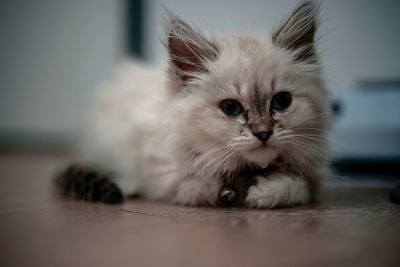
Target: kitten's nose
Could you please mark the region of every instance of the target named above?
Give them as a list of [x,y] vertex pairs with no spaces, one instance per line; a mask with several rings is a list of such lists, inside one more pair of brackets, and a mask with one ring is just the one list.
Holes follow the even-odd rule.
[[258,139],[264,143],[268,140],[273,133],[273,131],[271,130],[267,131],[262,131],[254,133],[253,131],[253,135],[255,135]]

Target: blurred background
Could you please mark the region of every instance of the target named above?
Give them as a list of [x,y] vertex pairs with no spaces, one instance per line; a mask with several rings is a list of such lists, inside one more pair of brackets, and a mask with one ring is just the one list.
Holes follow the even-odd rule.
[[[18,150],[43,151],[68,149],[79,136],[91,103],[91,95],[97,84],[110,78],[113,68],[128,57],[135,57],[147,63],[157,65],[167,57],[161,42],[164,37],[165,8],[171,10],[204,32],[243,30],[250,29],[269,30],[297,5],[298,0],[256,0],[250,1],[212,0],[162,0],[133,1],[121,0],[72,0],[68,1],[54,0],[0,0],[0,151]],[[327,0],[321,2],[321,23],[317,36],[317,45],[320,53],[328,88],[332,93],[331,101],[335,116],[333,129],[330,138],[336,169],[341,172],[366,173],[398,179],[400,164],[400,15],[400,2],[395,0]]]

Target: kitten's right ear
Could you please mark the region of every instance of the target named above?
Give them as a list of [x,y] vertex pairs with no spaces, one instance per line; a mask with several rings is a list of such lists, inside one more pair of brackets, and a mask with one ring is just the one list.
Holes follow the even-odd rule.
[[211,61],[216,59],[218,52],[217,48],[209,41],[199,33],[194,30],[179,18],[175,15],[169,12],[168,36],[167,47],[170,59],[175,69],[175,72],[182,81],[186,81],[192,78],[195,73],[202,72],[207,72],[204,62]]
[[314,62],[316,59],[315,55],[314,40],[317,24],[316,19],[319,7],[319,3],[311,0],[301,2],[289,17],[277,27],[272,36],[273,43],[276,45],[294,52],[295,60],[298,61],[303,61]]

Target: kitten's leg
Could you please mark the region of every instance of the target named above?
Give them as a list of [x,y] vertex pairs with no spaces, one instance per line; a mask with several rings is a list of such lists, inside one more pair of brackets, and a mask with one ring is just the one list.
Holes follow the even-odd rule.
[[196,206],[208,206],[231,207],[242,207],[246,198],[249,187],[256,184],[254,177],[245,172],[240,172],[210,179],[205,180],[198,177],[188,178],[177,183],[173,190],[170,190],[174,202],[185,205]]
[[82,199],[88,201],[108,203],[115,204],[123,202],[123,195],[120,190],[108,177],[89,167],[76,164],[71,165],[56,177],[56,183],[59,189],[67,196],[71,196],[77,199]]
[[192,206],[215,206],[218,198],[218,194],[221,186],[219,179],[211,180],[205,180],[198,177],[184,179],[174,185],[170,191],[169,199],[170,197],[173,202],[178,204]]
[[261,176],[255,176],[257,184],[250,187],[245,201],[245,206],[256,208],[269,208],[289,206],[308,203],[310,199],[310,191],[305,180],[298,177],[280,173],[273,173],[267,177]]

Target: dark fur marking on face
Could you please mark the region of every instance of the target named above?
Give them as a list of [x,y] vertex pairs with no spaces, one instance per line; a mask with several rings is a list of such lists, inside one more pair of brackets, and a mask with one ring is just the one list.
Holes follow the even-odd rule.
[[244,116],[246,120],[247,123],[249,120],[249,110],[247,109],[246,111],[245,109]]
[[271,81],[271,91],[274,92],[275,90],[276,83],[275,78],[272,78]]
[[256,84],[253,88],[251,98],[251,104],[254,109],[254,113],[255,113],[260,116],[261,116],[265,115],[267,103],[265,94],[262,93],[257,85]]

